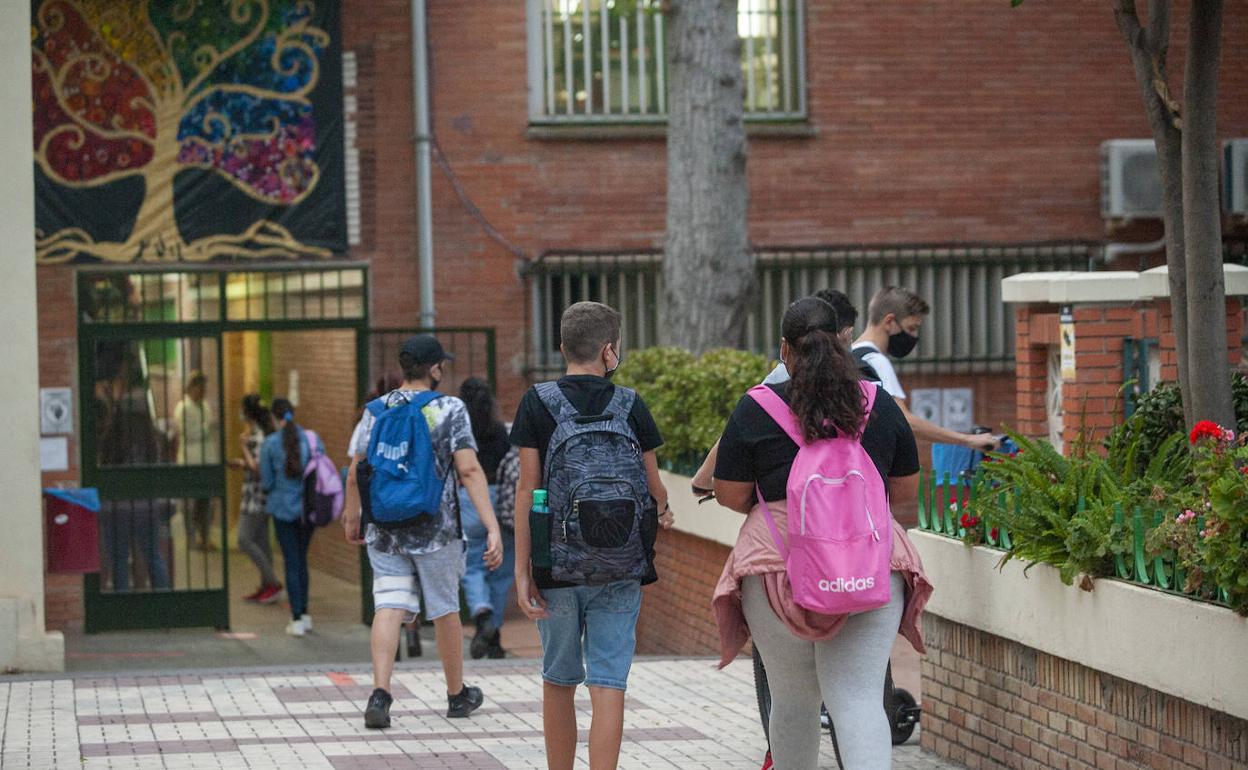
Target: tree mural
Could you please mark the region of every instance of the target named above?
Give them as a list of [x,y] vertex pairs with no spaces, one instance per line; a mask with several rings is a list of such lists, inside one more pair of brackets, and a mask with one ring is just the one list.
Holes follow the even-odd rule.
[[108,261],[161,260],[203,261],[222,256],[270,257],[329,256],[328,250],[299,243],[284,226],[262,219],[240,233],[213,235],[185,243],[174,218],[174,178],[181,168],[210,169],[251,198],[271,205],[296,205],[315,188],[321,174],[315,158],[316,130],[309,94],[316,87],[329,34],[312,24],[315,9],[312,0],[45,0],[36,6],[33,29],[34,159],[45,175],[59,185],[83,189],[141,175],[146,190],[128,239],[98,242],[82,228],[70,227],[37,235],[40,262],[62,262],[85,256]]

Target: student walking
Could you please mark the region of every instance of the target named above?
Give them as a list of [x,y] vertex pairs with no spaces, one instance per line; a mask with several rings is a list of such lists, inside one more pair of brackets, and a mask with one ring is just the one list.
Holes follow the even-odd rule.
[[[821,698],[832,717],[844,766],[862,770],[890,767],[891,740],[888,719],[880,706],[892,642],[899,631],[922,653],[918,617],[931,589],[905,532],[889,514],[889,505],[916,495],[918,460],[912,433],[898,405],[859,378],[854,361],[838,334],[842,329],[830,304],[810,297],[791,304],[782,322],[781,353],[793,378],[786,382],[755,387],[738,403],[720,440],[714,485],[718,502],[747,516],[714,593],[713,605],[721,637],[721,667],[732,661],[750,636],[764,660],[773,697],[769,740],[777,768],[811,770],[817,765]],[[788,532],[819,533],[823,527],[850,525],[872,535],[821,541],[790,538]],[[793,551],[827,557],[826,542],[851,542],[835,552],[835,561],[787,559]],[[850,564],[858,571],[836,574]],[[802,518],[788,517],[801,506]]]
[[402,625],[421,613],[434,623],[436,640],[446,682],[449,718],[467,717],[485,701],[481,689],[464,683],[459,588],[466,561],[461,531],[458,488],[462,483],[486,531],[486,545],[479,558],[492,570],[502,562],[500,535],[466,408],[459,398],[437,394],[445,362],[453,359],[432,335],[419,335],[404,341],[398,356],[404,379],[399,388],[369,403],[356,430],[358,448],[348,473],[347,501],[342,518],[347,541],[365,544],[372,569],[375,612],[371,634],[371,650],[375,688],[366,705],[364,719],[366,728],[390,727],[391,679]]
[[[274,399],[271,411],[276,420],[276,431],[265,438],[261,448],[260,462],[261,484],[266,496],[264,509],[273,517],[275,530],[285,567],[286,586],[292,617],[286,631],[289,635],[302,636],[312,629],[312,618],[308,613],[309,589],[308,550],[315,528],[304,519],[304,472],[312,453],[308,433],[296,424],[293,405],[286,398]],[[311,432],[317,450],[323,453],[324,447],[318,436]]]
[[[177,448],[176,460],[179,465],[211,465],[219,462],[218,443],[218,423],[213,405],[206,399],[208,378],[201,372],[196,370],[189,373],[185,386],[185,396],[175,404],[172,429]],[[197,551],[216,551],[216,545],[212,542],[211,533],[213,515],[212,500],[205,498],[188,500],[184,506],[184,522],[187,537]]]
[[231,462],[234,467],[242,468],[245,474],[242,487],[237,539],[239,548],[252,560],[260,573],[260,587],[244,600],[268,604],[278,600],[283,588],[273,568],[270,539],[270,517],[265,508],[265,495],[260,469],[261,447],[266,437],[276,431],[272,413],[263,404],[258,394],[247,394],[242,400],[242,414],[248,426],[240,436],[242,457]]
[[466,542],[466,568],[461,584],[468,607],[476,627],[470,646],[472,659],[506,657],[501,642],[501,630],[508,598],[514,579],[514,515],[515,485],[518,478],[518,451],[509,443],[507,428],[498,418],[496,403],[487,383],[479,378],[469,378],[460,387],[460,397],[466,406],[477,448],[477,454],[489,487],[489,492],[500,527],[503,552],[502,564],[496,569],[487,569],[482,557],[487,546],[488,531],[466,489],[459,490],[461,524]]
[[[588,759],[593,770],[610,770],[617,766],[622,736],[626,685],[634,652],[642,584],[656,581],[653,547],[659,524],[669,528],[673,522],[654,451],[663,442],[651,414],[635,391],[611,384],[610,378],[621,362],[620,314],[596,301],[570,305],[561,318],[561,351],[568,365],[565,377],[530,389],[520,402],[510,441],[519,447],[520,477],[516,498],[517,511],[535,511],[516,518],[516,583],[519,605],[526,616],[537,621],[543,648],[543,729],[549,770],[572,770],[578,737],[574,698],[578,684],[587,684],[592,706]],[[536,489],[547,498],[549,513],[533,503]]]
[[944,428],[912,413],[907,406],[907,395],[898,378],[891,359],[902,359],[909,355],[918,343],[918,334],[930,310],[928,303],[909,289],[890,286],[879,290],[870,301],[868,308],[868,324],[862,335],[853,343],[852,350],[854,355],[873,368],[884,390],[896,400],[916,438],[933,442],[959,445],[983,452],[994,451],[997,447],[997,439],[991,434],[966,434]]

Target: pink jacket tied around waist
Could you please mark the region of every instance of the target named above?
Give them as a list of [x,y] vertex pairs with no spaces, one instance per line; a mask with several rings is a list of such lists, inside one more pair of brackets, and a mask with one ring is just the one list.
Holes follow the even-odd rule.
[[[740,587],[742,578],[751,575],[761,575],[772,610],[796,637],[808,641],[828,640],[838,633],[849,614],[823,614],[803,608],[795,600],[784,557],[776,541],[788,542],[788,506],[785,500],[754,506],[740,529],[736,543],[726,562],[711,602],[721,637],[720,667],[727,665],[741,650],[750,636],[741,605]],[[919,622],[922,611],[933,590],[923,571],[920,558],[905,531],[890,514],[887,521],[891,526],[891,570],[902,573],[906,588],[905,604],[899,631],[921,654],[924,648]]]

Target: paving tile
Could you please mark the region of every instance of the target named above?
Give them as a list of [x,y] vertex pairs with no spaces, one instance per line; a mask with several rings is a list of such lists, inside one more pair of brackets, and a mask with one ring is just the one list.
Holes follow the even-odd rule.
[[[542,685],[537,661],[469,662],[467,679],[485,690],[487,703],[468,720],[445,719],[445,690],[437,662],[406,664],[396,671],[392,729],[373,732],[362,727],[362,709],[370,689],[369,671],[358,665],[269,672],[256,670],[193,674],[161,672],[127,675],[0,682],[0,764],[4,769],[161,770],[241,770],[282,767],[304,770],[387,770],[397,768],[476,770],[541,770],[546,767],[541,714]],[[750,666],[737,664],[716,672],[708,659],[638,659],[630,680],[620,767],[625,770],[755,770],[761,763],[763,748]],[[956,766],[924,754],[915,743],[893,749],[893,766],[899,770],[947,770]],[[575,701],[580,738],[578,767],[587,766],[586,738],[591,718],[590,700],[583,691]],[[820,767],[836,768],[830,741],[823,741]]]

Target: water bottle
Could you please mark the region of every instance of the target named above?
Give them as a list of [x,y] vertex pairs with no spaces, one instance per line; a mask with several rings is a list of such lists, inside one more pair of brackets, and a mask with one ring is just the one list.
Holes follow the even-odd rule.
[[533,567],[549,569],[552,565],[550,541],[551,537],[552,520],[548,504],[548,492],[544,489],[536,489],[533,493],[532,507],[529,513],[531,548],[531,562]]

